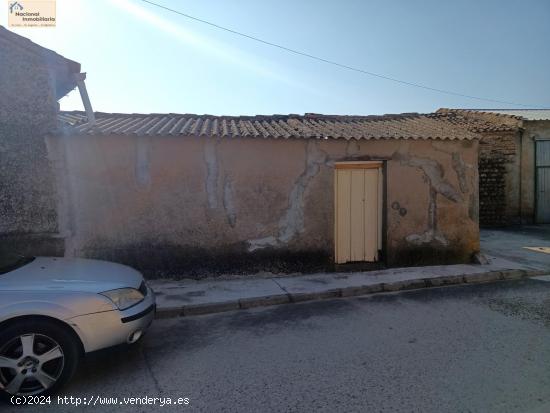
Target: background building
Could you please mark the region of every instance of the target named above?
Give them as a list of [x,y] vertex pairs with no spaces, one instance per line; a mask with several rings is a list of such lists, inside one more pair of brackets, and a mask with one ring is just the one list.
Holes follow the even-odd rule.
[[496,109],[449,110],[440,108],[439,113],[454,112],[474,121],[482,120],[491,123],[492,127],[476,129],[481,134],[479,167],[480,179],[480,225],[485,226],[501,226],[517,224],[550,223],[550,109],[516,109],[512,110]]

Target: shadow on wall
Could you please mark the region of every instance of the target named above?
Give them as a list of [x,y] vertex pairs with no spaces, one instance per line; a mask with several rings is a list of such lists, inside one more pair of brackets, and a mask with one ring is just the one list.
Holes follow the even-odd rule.
[[[101,248],[82,251],[86,257],[113,261],[129,265],[143,272],[147,278],[157,278],[166,277],[199,279],[231,274],[240,275],[250,275],[262,273],[286,274],[301,273],[371,271],[386,268],[386,262],[356,262],[344,264],[334,264],[332,255],[323,250],[296,251],[292,249],[269,248],[248,252],[245,244],[224,248],[205,248],[164,244],[143,244],[128,245],[123,248]],[[387,259],[387,266],[393,267],[453,264],[471,262],[472,258],[467,252],[459,251],[455,248],[426,246],[399,249]]]
[[435,245],[428,244],[416,246],[409,246],[401,248],[395,248],[388,256],[387,262],[389,266],[394,267],[398,266],[407,267],[434,265],[444,265],[461,264],[474,262],[474,258],[471,253],[471,250],[462,250],[456,247],[445,246],[438,243]]
[[27,233],[20,234],[14,233],[7,234],[0,234],[0,252],[3,251],[28,256],[64,256],[64,238],[55,233],[35,233],[37,234]]
[[326,251],[320,250],[297,251],[289,248],[267,248],[251,252],[247,251],[245,244],[224,248],[205,248],[167,244],[144,244],[128,245],[123,248],[112,248],[90,249],[83,251],[85,257],[109,260],[129,265],[140,270],[149,278],[172,277],[191,278],[198,279],[226,274],[250,275],[264,272],[281,274],[326,272],[339,271],[363,271],[383,268],[383,263],[358,263],[348,266],[337,266],[333,263],[332,258]]

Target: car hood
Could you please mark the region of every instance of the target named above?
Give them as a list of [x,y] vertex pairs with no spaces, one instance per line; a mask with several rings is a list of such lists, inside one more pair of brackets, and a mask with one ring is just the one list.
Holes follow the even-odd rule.
[[57,291],[92,292],[96,293],[115,289],[129,287],[138,288],[143,280],[141,273],[127,266],[110,262],[90,259],[70,258],[36,257],[33,261],[13,271],[0,275],[0,290]]

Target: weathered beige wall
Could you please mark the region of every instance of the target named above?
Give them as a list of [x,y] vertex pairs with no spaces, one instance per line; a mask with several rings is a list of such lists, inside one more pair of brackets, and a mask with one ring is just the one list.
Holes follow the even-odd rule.
[[67,253],[118,260],[149,270],[181,271],[186,268],[195,273],[212,266],[224,272],[272,259],[281,261],[329,263],[333,254],[333,166],[336,161],[386,159],[386,211],[387,259],[390,264],[468,261],[473,253],[479,250],[478,222],[477,141],[415,141],[397,140],[363,141],[282,139],[98,136],[66,136],[51,139],[50,146],[67,167],[58,169],[58,177],[68,176],[61,214],[67,236]]

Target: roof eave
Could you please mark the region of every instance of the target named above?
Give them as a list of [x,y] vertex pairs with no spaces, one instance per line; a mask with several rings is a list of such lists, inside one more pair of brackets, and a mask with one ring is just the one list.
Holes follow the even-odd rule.
[[55,83],[55,89],[56,99],[58,100],[64,96],[76,87],[76,80],[73,75],[80,72],[81,68],[81,64],[75,61],[69,59],[51,50],[39,45],[24,37],[10,31],[0,25],[0,36],[11,45],[37,55],[41,58],[43,65],[53,72]]

